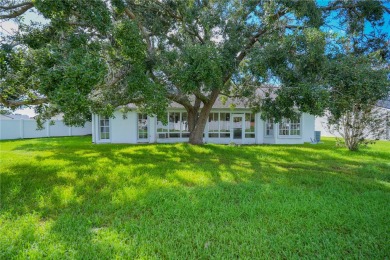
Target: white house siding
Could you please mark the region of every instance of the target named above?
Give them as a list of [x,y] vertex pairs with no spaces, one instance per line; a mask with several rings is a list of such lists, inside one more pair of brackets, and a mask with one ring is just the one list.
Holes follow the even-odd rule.
[[[92,123],[93,129],[93,142],[98,143],[130,143],[134,144],[139,143],[167,143],[188,142],[189,138],[159,138],[157,131],[157,118],[153,117],[148,117],[148,138],[139,140],[138,137],[138,112],[128,112],[126,118],[123,118],[123,114],[118,111],[114,113],[114,118],[110,118],[110,139],[106,140],[100,140],[99,135],[99,117],[94,114]],[[203,141],[207,143],[213,143],[228,144],[232,142],[247,144],[301,144],[305,142],[310,142],[314,137],[314,116],[307,114],[303,114],[301,120],[301,134],[298,136],[280,136],[278,124],[274,125],[274,136],[265,136],[265,122],[260,118],[260,114],[255,114],[255,138],[243,138],[242,141],[232,138],[232,130],[230,133],[230,138],[212,138],[208,136],[209,122],[206,125]],[[230,113],[230,129],[232,129],[232,115],[239,114],[250,113],[250,110],[236,110],[236,111],[216,109],[210,112],[214,113],[218,112],[223,113]],[[180,129],[181,125],[173,123],[171,125],[172,129]],[[168,110],[168,112],[185,112],[184,110],[174,109],[172,110]]]
[[327,124],[327,118],[325,117],[316,117],[315,120],[315,130],[321,132],[321,136],[332,137],[342,137],[337,133],[333,133],[333,134],[329,132],[326,126]]
[[127,118],[123,118],[123,114],[118,111],[114,113],[115,119],[112,119],[110,123],[110,127],[111,133],[110,131],[111,141],[113,143],[137,143],[137,113],[132,112],[127,114]]

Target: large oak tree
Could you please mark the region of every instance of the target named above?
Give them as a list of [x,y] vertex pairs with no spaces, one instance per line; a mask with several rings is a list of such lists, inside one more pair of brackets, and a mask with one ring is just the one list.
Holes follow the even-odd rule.
[[[387,38],[379,33],[366,34],[367,25],[374,29],[383,26],[383,14],[390,11],[380,0],[358,1],[331,1],[325,6],[314,1],[265,0],[261,1],[215,0],[189,0],[185,1],[163,0],[49,0],[21,1],[6,0],[0,2],[0,20],[13,20],[19,23],[19,32],[3,38],[0,55],[0,103],[7,107],[15,108],[25,105],[35,105],[39,114],[38,121],[47,119],[56,113],[64,113],[64,119],[67,124],[79,125],[90,119],[92,113],[111,115],[116,108],[131,103],[137,104],[141,110],[149,114],[162,115],[170,102],[178,102],[188,111],[190,143],[200,144],[209,113],[217,99],[225,97],[245,99],[249,106],[277,120],[284,116],[291,117],[298,111],[320,114],[329,106],[329,88],[327,71],[330,42],[334,42],[341,36],[351,35],[356,47],[380,49]],[[33,11],[46,18],[46,23],[23,23],[23,14]],[[332,27],[338,27],[339,34],[329,33]],[[277,98],[269,92],[276,92]]]

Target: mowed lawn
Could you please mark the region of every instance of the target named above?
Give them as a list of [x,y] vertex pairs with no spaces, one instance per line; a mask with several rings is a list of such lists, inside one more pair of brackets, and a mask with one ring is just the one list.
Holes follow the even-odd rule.
[[1,162],[0,259],[20,258],[85,259],[127,258],[163,259],[302,258],[349,258],[388,259],[390,255],[390,142],[383,141],[357,152],[335,147],[335,139],[326,139],[324,144],[312,145],[247,146],[168,144],[136,145],[93,145],[89,136],[8,141],[0,142]]

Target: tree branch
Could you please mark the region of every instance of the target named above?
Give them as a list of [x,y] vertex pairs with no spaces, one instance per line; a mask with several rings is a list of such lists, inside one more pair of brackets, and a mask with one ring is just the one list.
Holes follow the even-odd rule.
[[0,96],[0,103],[4,105],[5,107],[14,108],[19,107],[25,105],[38,105],[49,102],[48,101],[48,99],[46,98],[28,99],[30,100],[16,101],[12,100],[12,101],[4,99],[4,98]]
[[390,9],[383,5],[384,10],[389,14],[390,14]]
[[204,103],[207,103],[209,101],[208,97],[201,93],[201,91],[194,91],[194,95],[200,100]]
[[33,3],[30,1],[27,2],[23,2],[18,4],[6,6],[0,6],[0,9],[6,10],[10,10],[22,7]]
[[143,37],[145,40],[147,44],[149,53],[152,53],[153,49],[152,43],[151,42],[149,38],[150,34],[146,31],[145,27],[138,21],[134,13],[130,11],[130,9],[129,8],[125,8],[124,10],[126,14],[129,18],[130,19],[136,22],[137,22],[138,27],[141,32]]
[[[264,27],[260,29],[257,32],[249,38],[248,42],[244,47],[237,55],[235,60],[237,65],[243,60],[251,49],[261,36],[268,32],[268,28]],[[282,9],[284,10],[281,10],[275,14],[274,14],[272,18],[279,18],[288,12],[287,11],[286,9]],[[233,73],[233,71],[229,71],[226,76],[222,79],[224,83],[228,82],[231,77]]]
[[13,10],[19,8],[21,9],[17,10],[16,10],[8,14],[2,15],[0,15],[0,20],[3,19],[8,19],[15,18],[23,14],[30,9],[34,7],[33,3],[31,2],[26,2],[24,3],[19,4],[12,6],[0,6],[0,9],[7,10]]

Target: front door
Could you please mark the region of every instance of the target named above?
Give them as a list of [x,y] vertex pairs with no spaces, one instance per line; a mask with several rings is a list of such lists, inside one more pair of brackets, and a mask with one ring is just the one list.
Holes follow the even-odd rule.
[[233,115],[232,118],[232,138],[234,143],[237,143],[241,144],[243,139],[243,128],[244,116],[242,115]]

